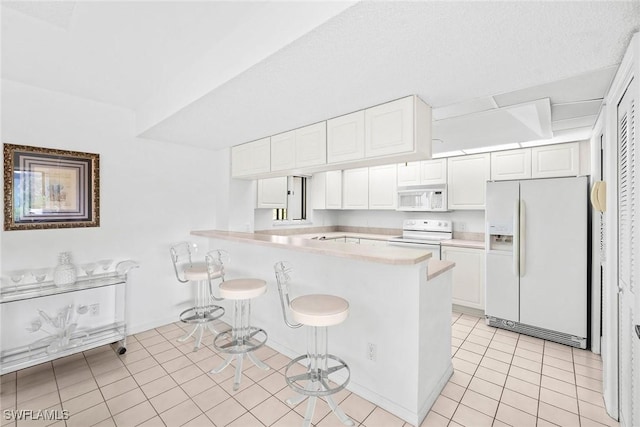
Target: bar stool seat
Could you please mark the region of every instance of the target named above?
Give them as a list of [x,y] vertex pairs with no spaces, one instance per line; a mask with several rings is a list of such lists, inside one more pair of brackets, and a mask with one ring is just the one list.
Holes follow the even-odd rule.
[[[183,273],[186,280],[193,281],[204,281],[209,279],[206,263],[202,262],[197,262],[187,266],[183,269]],[[216,279],[220,277],[220,273],[216,272],[211,274],[211,279]]]
[[225,299],[234,300],[243,300],[255,298],[265,293],[267,289],[267,284],[265,280],[250,278],[244,278],[240,279],[233,279],[222,282],[219,287],[220,296]]
[[306,295],[298,297],[292,300],[290,304],[293,319],[299,323],[310,326],[333,326],[341,323],[348,317],[349,311],[349,304],[345,299],[332,295],[316,294],[314,295]]

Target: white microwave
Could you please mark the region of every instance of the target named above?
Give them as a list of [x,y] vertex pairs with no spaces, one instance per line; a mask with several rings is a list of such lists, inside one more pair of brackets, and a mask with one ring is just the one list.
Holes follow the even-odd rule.
[[402,211],[447,211],[447,196],[446,185],[434,187],[408,187],[400,188],[398,192],[398,201],[397,210]]

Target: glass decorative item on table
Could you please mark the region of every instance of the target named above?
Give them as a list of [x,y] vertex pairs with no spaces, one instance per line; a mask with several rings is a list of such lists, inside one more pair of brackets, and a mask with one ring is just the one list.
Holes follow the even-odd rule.
[[112,265],[113,261],[112,259],[105,259],[97,261],[97,263],[102,269],[104,274],[110,267]]
[[38,269],[35,269],[30,272],[34,279],[35,279],[36,283],[41,284],[46,278],[50,271],[48,268],[42,268]]
[[54,268],[53,279],[54,283],[58,286],[65,286],[70,285],[76,282],[77,276],[76,266],[71,263],[71,256],[70,252],[61,252],[58,257],[59,259],[58,265]]
[[[32,322],[31,327],[26,329],[32,333],[40,331],[45,332],[48,336],[31,344],[31,347],[38,347],[41,345],[47,345],[46,350],[49,354],[58,352],[68,348],[82,344],[88,333],[76,331],[77,325],[75,313],[81,315],[87,313],[88,309],[87,306],[81,305],[74,310],[74,305],[70,304],[59,310],[56,316],[52,317],[47,313],[42,310],[38,310],[40,317]],[[44,326],[42,320],[46,321]]]
[[93,275],[98,265],[94,262],[89,262],[91,263],[87,263],[80,265],[81,269],[85,272],[86,276],[89,278]]
[[17,286],[23,279],[25,275],[25,271],[23,270],[17,270],[9,273],[9,275],[13,284],[17,287]]

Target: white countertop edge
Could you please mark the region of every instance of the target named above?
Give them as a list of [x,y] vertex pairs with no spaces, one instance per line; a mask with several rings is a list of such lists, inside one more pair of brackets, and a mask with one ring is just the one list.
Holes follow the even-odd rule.
[[[398,265],[414,265],[432,258],[432,251],[411,249],[395,246],[337,245],[330,242],[315,240],[298,236],[283,236],[219,230],[195,230],[190,233],[195,236],[223,239],[274,247],[288,247],[307,252],[379,263]],[[352,236],[357,233],[343,233]]]
[[455,262],[451,261],[445,260],[430,259],[428,264],[427,271],[427,280],[429,281],[450,270],[455,267]]

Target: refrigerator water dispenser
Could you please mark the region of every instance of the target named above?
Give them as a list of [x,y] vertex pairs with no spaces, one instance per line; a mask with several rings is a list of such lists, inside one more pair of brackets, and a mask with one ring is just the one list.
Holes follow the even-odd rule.
[[513,251],[513,227],[512,223],[501,223],[495,222],[489,224],[489,233],[490,237],[489,246],[489,250],[509,251]]

